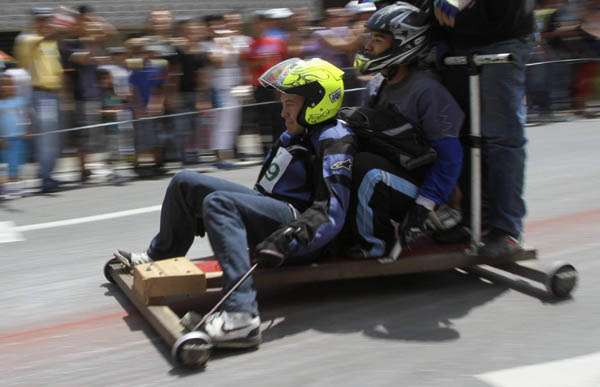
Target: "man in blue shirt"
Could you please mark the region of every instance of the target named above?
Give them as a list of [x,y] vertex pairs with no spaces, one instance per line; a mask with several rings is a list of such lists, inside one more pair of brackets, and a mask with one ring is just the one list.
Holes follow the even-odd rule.
[[[408,126],[419,128],[428,144],[437,154],[435,161],[430,165],[410,171],[374,153],[359,153],[356,157],[353,180],[358,193],[355,227],[360,243],[352,248],[349,253],[351,258],[359,259],[385,257],[395,260],[405,246],[423,229],[430,214],[439,205],[446,202],[452,192],[461,171],[463,152],[457,137],[463,122],[464,114],[448,91],[427,73],[418,69],[417,63],[429,50],[430,14],[408,3],[398,2],[378,10],[367,22],[366,27],[370,32],[370,38],[366,45],[366,50],[357,54],[354,66],[364,74],[379,72],[366,86],[367,106],[378,109],[395,112],[406,120]],[[401,235],[397,235],[391,220],[401,225]]]

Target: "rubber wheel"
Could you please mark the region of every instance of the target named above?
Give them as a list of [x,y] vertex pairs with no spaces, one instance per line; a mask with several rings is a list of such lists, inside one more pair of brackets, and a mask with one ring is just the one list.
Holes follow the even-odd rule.
[[550,269],[548,273],[548,279],[546,284],[546,288],[554,297],[561,298],[565,298],[569,296],[577,284],[578,278],[578,274],[573,265],[562,262],[556,262]]
[[111,258],[111,259],[107,261],[105,265],[103,270],[105,278],[110,282],[114,284],[115,284],[115,282],[111,274],[111,265],[120,263],[120,261],[116,258]]
[[171,352],[173,361],[178,367],[195,368],[199,368],[204,366],[209,359],[213,346],[210,338],[206,333],[199,331],[194,331],[181,336],[173,346]]

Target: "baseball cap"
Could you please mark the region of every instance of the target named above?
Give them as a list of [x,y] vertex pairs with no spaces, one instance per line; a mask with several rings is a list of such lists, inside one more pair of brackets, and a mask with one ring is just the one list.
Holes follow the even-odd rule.
[[38,6],[40,7],[33,7],[31,10],[31,14],[33,18],[47,18],[52,17],[54,12],[52,8],[50,7]]

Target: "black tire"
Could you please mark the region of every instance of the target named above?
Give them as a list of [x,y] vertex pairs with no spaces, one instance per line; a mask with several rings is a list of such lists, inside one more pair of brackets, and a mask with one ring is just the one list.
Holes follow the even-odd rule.
[[107,280],[112,283],[115,284],[115,282],[111,274],[111,265],[120,263],[120,261],[116,258],[112,258],[106,262],[103,269],[104,275]]
[[562,262],[555,262],[550,268],[548,272],[548,278],[546,284],[546,288],[550,294],[557,298],[564,298],[569,297],[573,290],[576,286],[578,281],[578,273],[574,266],[570,264]]
[[177,367],[194,368],[194,369],[203,367],[209,359],[213,346],[210,338],[206,333],[199,331],[192,331],[179,338],[172,348],[171,352],[173,361]]

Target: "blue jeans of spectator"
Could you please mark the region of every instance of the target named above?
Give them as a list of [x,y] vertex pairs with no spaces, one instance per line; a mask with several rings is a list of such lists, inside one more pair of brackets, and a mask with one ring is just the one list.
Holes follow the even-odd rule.
[[[197,162],[197,154],[199,147],[198,143],[199,132],[201,127],[201,116],[198,114],[186,114],[176,118],[177,138],[176,140],[181,160],[184,162]],[[181,104],[179,110],[180,113],[187,113],[196,112],[196,92],[181,92]]]
[[[526,84],[528,108],[542,114],[549,114],[552,109],[552,89],[554,76],[553,72],[554,68],[554,64],[550,63],[545,63],[527,67],[526,76]],[[538,52],[531,55],[531,61],[536,62],[545,62],[549,60],[547,54]]]
[[0,153],[2,156],[0,160],[8,165],[7,176],[11,178],[15,178],[19,176],[19,168],[25,161],[26,157],[27,143],[25,139],[19,138],[10,138],[5,140],[4,148],[0,147]]
[[[208,237],[215,256],[223,269],[223,294],[230,290],[235,284],[250,268],[249,249],[251,250],[279,227],[292,221],[295,217],[292,208],[286,203],[263,195],[242,185],[191,171],[183,171],[174,176],[167,189],[161,211],[160,231],[153,239],[147,252],[152,259],[156,260],[185,255],[191,246],[195,237],[198,233],[198,222],[201,222]],[[256,302],[256,292],[251,278],[248,278],[224,304],[225,311],[246,311],[258,315],[258,306]]]
[[59,97],[57,92],[38,90],[34,90],[32,94],[32,105],[34,112],[34,121],[35,131],[39,135],[35,137],[35,148],[36,158],[39,165],[39,176],[42,180],[42,188],[52,188],[54,184],[51,174],[55,167],[56,161],[60,154],[60,133],[48,133],[59,129],[59,119],[60,115],[59,108]]
[[[527,140],[524,131],[526,116],[525,96],[526,66],[532,46],[525,40],[515,39],[496,43],[483,47],[456,51],[451,55],[488,54],[511,53],[513,57],[513,63],[488,65],[481,68],[480,76],[482,152],[483,179],[482,184],[485,209],[485,221],[487,225],[497,228],[515,235],[522,233],[523,229],[522,220],[526,213],[526,206],[523,198]],[[457,70],[450,70],[445,78],[446,84],[468,116],[468,85],[466,76],[451,79]],[[462,170],[468,174],[468,166]]]

